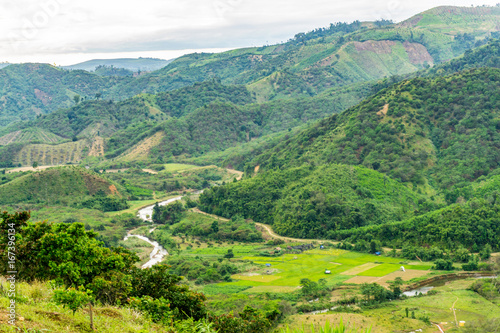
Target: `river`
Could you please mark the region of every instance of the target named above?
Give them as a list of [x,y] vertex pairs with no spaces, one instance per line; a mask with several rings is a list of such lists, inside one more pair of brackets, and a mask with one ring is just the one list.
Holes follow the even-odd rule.
[[[151,240],[145,236],[132,234],[130,230],[127,235],[124,239],[124,241],[131,237],[135,237],[147,242],[154,247],[153,251],[150,254],[150,260],[140,267],[144,269],[152,267],[154,265],[162,261],[164,257],[168,255],[168,251],[156,242]],[[153,209],[155,205],[150,205],[139,210],[137,216],[143,220],[148,222],[152,222],[152,217]],[[176,201],[180,200],[185,196],[179,196],[157,203],[161,206],[164,206]],[[199,194],[204,191],[197,191],[192,194]],[[155,228],[149,229],[149,233],[153,232]]]

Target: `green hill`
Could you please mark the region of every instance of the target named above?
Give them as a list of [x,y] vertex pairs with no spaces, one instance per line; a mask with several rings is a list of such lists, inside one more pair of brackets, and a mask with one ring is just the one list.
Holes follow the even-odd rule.
[[114,184],[94,173],[78,167],[61,167],[48,169],[38,172],[33,172],[17,178],[3,185],[0,185],[0,205],[16,204],[21,203],[42,203],[50,205],[67,205],[79,203],[89,199],[94,196],[102,196],[111,195],[119,197],[121,196]]
[[[497,186],[496,178],[483,182],[478,188],[473,181],[498,173],[500,154],[500,106],[497,96],[500,69],[479,68],[442,77],[420,78],[404,81],[382,91],[340,114],[329,117],[266,150],[246,164],[245,170],[248,177],[259,171],[253,178],[213,189],[201,195],[202,209],[228,217],[239,214],[257,221],[273,224],[276,231],[285,235],[310,238],[325,236],[344,239],[353,234],[362,235],[355,230],[362,225],[377,224],[403,220],[428,212],[424,217],[415,217],[410,221],[436,221],[436,216],[444,214],[442,228],[460,221],[462,214],[447,217],[453,206],[437,212],[430,212],[444,205],[487,197],[497,198],[492,192]],[[492,205],[480,202],[466,211],[476,216],[478,207],[484,206],[489,211]],[[396,224],[424,234],[421,227],[412,229],[408,221]],[[386,230],[381,227],[367,227],[367,230]],[[490,224],[490,218],[485,218],[481,223]],[[358,179],[353,175],[364,175],[364,180]],[[470,219],[471,227],[476,219]]]
[[75,94],[91,100],[97,96],[118,101],[143,93],[156,94],[181,88],[212,79],[216,77],[226,84],[246,84],[259,102],[276,99],[303,96],[314,96],[326,90],[413,72],[460,55],[466,50],[486,43],[488,38],[497,36],[499,32],[498,19],[500,12],[499,7],[436,7],[399,24],[363,23],[356,21],[350,24],[338,23],[306,33],[300,33],[286,43],[268,46],[238,49],[216,54],[197,53],[180,57],[159,70],[135,77],[102,76],[79,70],[69,71],[42,64],[11,65],[0,70],[0,119],[0,126],[5,126],[13,122],[35,118],[39,114],[45,114],[72,105]]
[[74,104],[73,98],[76,94],[83,97],[94,98],[96,93],[101,93],[116,83],[117,78],[105,78],[83,71],[68,71],[44,64],[14,64],[0,70],[0,127],[17,121],[33,119],[38,115],[52,112],[62,107],[68,107]]
[[324,120],[256,158],[247,165],[249,169],[259,165],[261,169],[294,166],[309,162],[318,164],[327,163],[359,164],[375,169],[401,181],[423,184],[429,179],[437,188],[445,188],[463,181],[472,181],[498,167],[499,150],[498,146],[499,104],[496,92],[500,69],[483,68],[458,73],[450,76],[427,79],[418,78],[402,82],[384,90],[353,108]]
[[412,216],[416,212],[428,209],[432,204],[426,202],[423,196],[416,193],[402,184],[376,171],[365,168],[334,164],[315,167],[307,166],[287,169],[283,171],[270,171],[252,178],[206,190],[200,198],[201,210],[227,217],[238,215],[273,225],[274,230],[280,234],[303,238],[316,238],[320,235],[326,236],[326,232],[355,228],[365,225],[379,224],[388,220],[399,220]]

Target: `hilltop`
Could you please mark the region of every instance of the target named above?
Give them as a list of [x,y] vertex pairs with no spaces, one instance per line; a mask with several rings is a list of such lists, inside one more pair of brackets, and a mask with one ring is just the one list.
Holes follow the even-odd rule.
[[37,172],[31,172],[18,176],[14,179],[0,186],[0,205],[39,203],[50,205],[70,205],[83,204],[89,206],[94,206],[98,201],[110,203],[115,202],[121,203],[122,194],[118,191],[119,186],[93,172],[77,167],[59,167],[57,168],[52,168]]
[[79,70],[84,70],[90,72],[95,71],[97,67],[111,67],[120,69],[124,69],[128,71],[135,72],[154,71],[166,66],[174,59],[168,60],[153,58],[118,58],[116,59],[95,59],[72,65],[66,66],[62,66],[62,68],[72,70],[78,69]]
[[[466,50],[487,43],[487,38],[497,36],[499,7],[462,8],[458,7],[439,7],[420,14],[399,24],[391,24],[385,21],[368,23],[333,23],[329,27],[298,34],[284,44],[239,49],[216,54],[198,53],[183,56],[169,63],[164,68],[133,78],[128,75],[104,68],[96,74],[78,70],[68,71],[47,65],[37,64],[12,65],[0,70],[0,100],[4,102],[0,107],[0,127],[22,120],[33,119],[40,114],[46,114],[71,105],[77,94],[85,99],[104,98],[118,101],[143,93],[155,94],[188,86],[217,77],[225,84],[242,84],[247,86],[259,102],[301,96],[314,96],[330,89],[335,89],[395,75],[402,75],[414,72],[463,54]],[[27,83],[24,77],[30,77]]]

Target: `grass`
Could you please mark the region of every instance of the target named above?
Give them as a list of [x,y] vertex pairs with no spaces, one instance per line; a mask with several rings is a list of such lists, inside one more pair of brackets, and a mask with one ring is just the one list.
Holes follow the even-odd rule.
[[[22,282],[16,282],[17,294],[16,311],[17,319],[15,328],[7,323],[7,307],[9,299],[0,293],[0,332],[10,333],[17,332],[50,332],[54,333],[65,332],[71,333],[82,332],[91,332],[89,325],[89,317],[86,310],[79,310],[73,315],[72,310],[56,304],[52,300],[53,292],[48,284],[36,282],[29,284]],[[165,332],[165,328],[152,322],[141,314],[130,309],[110,306],[94,306],[94,323],[97,332],[107,333],[124,332]],[[5,286],[6,280],[0,277],[0,282]]]
[[164,165],[165,169],[161,171],[164,172],[179,172],[186,171],[194,169],[200,168],[199,166],[187,164],[170,163]]
[[140,260],[135,266],[140,267],[148,261],[150,260],[150,254],[153,249],[153,246],[147,242],[136,237],[130,237],[125,241],[120,241],[117,245],[128,249],[137,254]]
[[[259,292],[270,291],[271,287],[282,288],[288,291],[292,291],[300,285],[300,280],[306,277],[313,281],[325,279],[330,286],[348,280],[353,275],[342,275],[341,273],[362,265],[376,262],[381,264],[357,274],[358,275],[366,275],[368,271],[371,276],[384,276],[399,269],[399,259],[352,252],[336,249],[321,250],[317,249],[306,251],[300,254],[288,254],[278,257],[244,256],[240,257],[243,252],[254,251],[256,246],[252,247],[245,246],[233,250],[238,259],[249,260],[262,268],[249,274],[236,274],[231,277],[237,281],[219,284],[223,286],[251,286],[256,288],[249,289],[248,292]],[[199,249],[198,253],[204,253],[208,250],[214,253],[223,254],[228,250],[220,247],[210,249]],[[330,270],[332,274],[325,274],[326,269]],[[272,264],[267,268],[265,264]],[[272,270],[272,274],[265,273]]]
[[113,216],[122,214],[127,213],[137,214],[137,211],[143,208],[148,206],[153,205],[157,202],[159,202],[167,200],[175,197],[179,195],[172,194],[165,196],[154,199],[145,200],[127,201],[130,206],[128,209],[114,212],[108,212],[107,215],[109,216]]
[[[487,300],[474,292],[466,289],[473,283],[474,279],[452,281],[441,287],[437,287],[433,290],[439,292],[435,295],[431,295],[422,297],[414,297],[392,303],[390,306],[386,306],[371,310],[366,311],[365,315],[371,317],[377,317],[382,319],[386,328],[390,327],[387,322],[405,322],[409,318],[405,318],[405,307],[415,312],[415,318],[428,317],[431,322],[448,323],[444,326],[445,330],[449,330],[453,328],[455,319],[451,309],[454,303],[455,312],[458,321],[466,321],[466,326],[472,322],[482,322],[500,318],[500,307]],[[435,327],[431,330],[424,330],[424,332],[435,332]]]

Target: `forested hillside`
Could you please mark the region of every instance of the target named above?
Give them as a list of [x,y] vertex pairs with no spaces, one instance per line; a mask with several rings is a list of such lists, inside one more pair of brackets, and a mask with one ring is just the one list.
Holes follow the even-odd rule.
[[[383,90],[343,113],[325,119],[269,149],[246,164],[246,172],[251,178],[207,191],[200,198],[203,208],[210,212],[229,217],[238,214],[274,225],[276,231],[285,235],[314,238],[327,235],[331,239],[367,240],[376,239],[399,246],[408,242],[419,245],[438,241],[431,236],[438,229],[452,228],[467,215],[467,224],[449,234],[454,243],[458,242],[465,246],[472,239],[456,234],[464,228],[468,234],[476,223],[480,223],[488,236],[473,239],[476,244],[490,244],[495,241],[496,227],[493,227],[498,206],[495,189],[496,177],[479,184],[474,182],[497,174],[500,158],[500,106],[497,95],[500,70],[493,68],[479,68],[441,77],[419,78],[403,81]],[[463,203],[471,200],[471,204],[461,208],[448,207],[433,211],[448,204]],[[381,225],[359,229],[362,225]],[[438,242],[444,246],[448,245],[445,239]],[[401,221],[386,225],[389,221]],[[364,182],[358,175],[364,175]]]
[[483,68],[432,79],[418,78],[402,82],[384,90],[341,114],[329,117],[253,160],[248,165],[249,170],[258,164],[261,169],[298,165],[309,162],[318,164],[327,163],[361,164],[405,182],[422,185],[427,181],[435,182],[436,187],[447,188],[464,180],[471,181],[498,167],[499,153],[499,103],[497,94],[500,69]]

